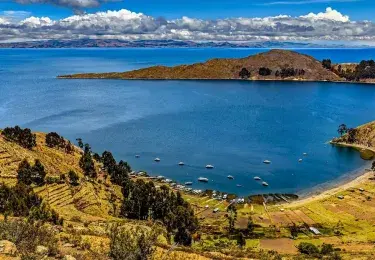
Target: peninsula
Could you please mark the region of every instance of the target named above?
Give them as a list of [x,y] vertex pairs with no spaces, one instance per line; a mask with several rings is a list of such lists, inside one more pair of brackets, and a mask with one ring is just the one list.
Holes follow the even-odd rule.
[[58,76],[58,78],[73,79],[121,79],[128,80],[132,79],[149,80],[266,80],[295,81],[320,81],[343,82],[347,81],[372,83],[375,82],[375,63],[372,61],[363,61],[359,64],[332,64],[331,60],[327,59],[322,61],[317,60],[313,57],[288,50],[279,50],[275,49],[262,53],[238,59],[212,59],[202,63],[197,63],[189,65],[181,65],[172,67],[162,66],[155,66],[131,71],[121,72],[99,73],[87,73]]

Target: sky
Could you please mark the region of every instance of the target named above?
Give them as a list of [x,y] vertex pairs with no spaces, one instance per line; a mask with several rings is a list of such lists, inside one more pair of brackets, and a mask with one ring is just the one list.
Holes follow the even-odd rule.
[[304,41],[365,42],[374,46],[375,38],[375,0],[217,0],[84,0],[0,0],[0,41],[5,42],[35,40],[93,38],[91,39],[154,40],[167,39],[201,41]]

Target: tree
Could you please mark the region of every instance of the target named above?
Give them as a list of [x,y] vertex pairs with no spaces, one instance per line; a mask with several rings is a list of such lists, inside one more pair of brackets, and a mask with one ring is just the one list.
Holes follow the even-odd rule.
[[347,124],[341,124],[338,128],[337,132],[342,136],[343,134],[347,133],[348,129],[346,125]]
[[239,72],[239,76],[242,78],[240,79],[248,79],[251,75],[251,74],[246,68],[242,68],[243,69]]
[[185,246],[191,246],[192,242],[192,237],[188,230],[187,229],[183,227],[179,227],[175,235],[174,239],[175,243]]
[[69,180],[71,185],[72,184],[73,186],[77,186],[78,185],[79,177],[74,171],[70,170],[68,174]]
[[113,156],[111,152],[107,151],[104,151],[102,155],[102,159],[103,165],[107,172],[111,175],[111,174],[115,167],[117,163]]
[[352,143],[356,142],[357,129],[353,128],[349,128],[351,129],[348,129],[347,134],[348,132],[348,140],[347,138],[348,143]]
[[94,153],[93,155],[93,159],[98,162],[101,162],[101,157],[98,153]]
[[81,138],[77,138],[76,140],[79,147],[82,149],[84,148],[84,146],[83,142]]
[[25,159],[20,162],[17,172],[17,179],[19,183],[22,183],[26,185],[31,185],[32,183],[32,168],[28,161]]
[[46,145],[51,148],[56,147],[61,148],[65,148],[65,139],[55,132],[51,132],[46,135]]
[[263,76],[267,76],[271,75],[272,71],[271,69],[265,67],[261,67],[260,69],[259,67],[259,75]]
[[65,151],[66,153],[71,154],[74,152],[74,147],[70,141],[68,141],[67,145],[66,143]]
[[254,232],[255,226],[255,225],[251,217],[249,217],[248,220],[247,228],[247,232],[251,234]]
[[40,185],[44,184],[44,181],[46,174],[44,167],[41,163],[39,159],[36,159],[33,167],[32,168],[32,182],[36,184],[36,185]]
[[332,244],[327,244],[323,243],[323,245],[322,245],[320,253],[323,255],[328,255],[334,252],[334,248]]
[[242,247],[246,245],[246,240],[242,232],[241,232],[238,234],[237,241],[238,246],[242,248]]
[[80,160],[79,164],[82,169],[84,172],[85,176],[87,176],[91,178],[96,178],[97,174],[96,175],[95,167],[91,154],[91,146],[90,148],[89,144],[85,144],[84,148],[84,152]]
[[234,229],[235,222],[237,219],[237,210],[234,204],[233,203],[229,205],[227,209],[228,214],[227,219],[228,217],[229,227],[229,232],[232,232]]
[[18,143],[20,145],[25,148],[30,150],[34,147],[36,146],[36,135],[32,134],[31,130],[27,128],[23,129],[18,126],[14,126],[16,127],[8,127],[3,130],[1,134],[5,137],[6,140]]
[[323,67],[330,70],[332,67],[332,63],[330,59],[323,59],[322,63]]
[[292,223],[294,224],[290,226],[289,229],[292,237],[294,238],[298,237],[298,231],[299,231],[295,223]]

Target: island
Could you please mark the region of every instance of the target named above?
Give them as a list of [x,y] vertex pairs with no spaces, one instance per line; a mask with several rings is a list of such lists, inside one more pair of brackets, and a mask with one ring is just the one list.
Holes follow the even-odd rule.
[[189,65],[181,65],[172,67],[162,66],[154,66],[131,71],[121,72],[99,73],[86,73],[58,76],[58,78],[65,79],[113,79],[136,80],[262,80],[285,81],[313,81],[346,82],[375,83],[375,64],[374,60],[364,61],[358,64],[353,63],[337,64],[333,64],[331,60],[327,59],[320,61],[310,56],[289,50],[281,50],[276,49],[243,58],[233,59],[212,59],[202,63],[197,63]]

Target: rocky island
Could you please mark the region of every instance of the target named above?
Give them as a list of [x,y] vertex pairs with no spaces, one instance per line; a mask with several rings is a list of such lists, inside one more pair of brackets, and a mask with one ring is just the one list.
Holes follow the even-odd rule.
[[149,80],[255,80],[305,81],[358,82],[362,82],[371,83],[375,82],[375,63],[372,61],[363,61],[359,64],[332,64],[330,59],[320,61],[310,56],[293,51],[287,50],[275,50],[277,49],[239,59],[212,59],[202,63],[197,63],[189,65],[181,65],[172,67],[162,66],[156,66],[130,71],[122,72],[100,73],[88,73],[58,76],[58,78],[73,79],[123,79],[128,80],[132,79]]

